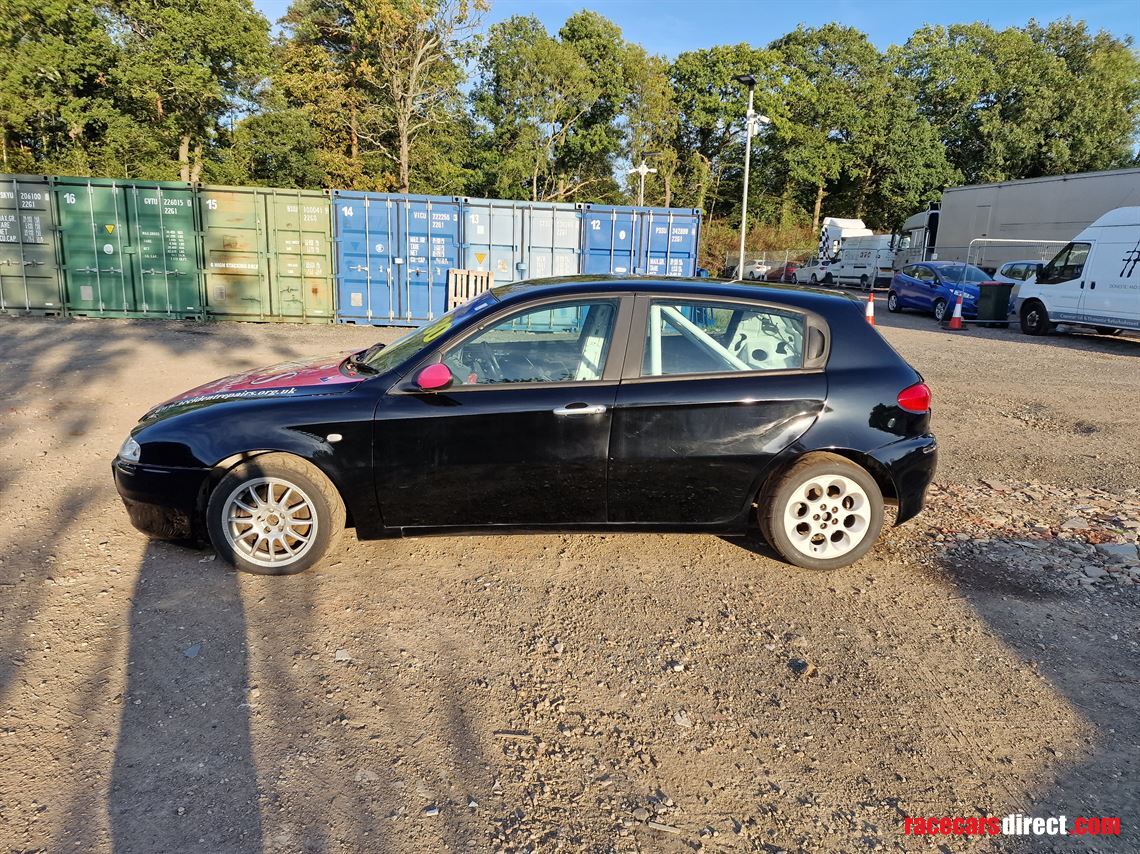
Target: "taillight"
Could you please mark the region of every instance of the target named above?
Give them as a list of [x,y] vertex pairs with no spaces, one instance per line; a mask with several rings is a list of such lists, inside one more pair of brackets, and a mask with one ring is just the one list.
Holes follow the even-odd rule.
[[931,396],[931,391],[925,383],[917,383],[900,391],[897,400],[898,406],[906,411],[914,413],[924,413],[930,410]]

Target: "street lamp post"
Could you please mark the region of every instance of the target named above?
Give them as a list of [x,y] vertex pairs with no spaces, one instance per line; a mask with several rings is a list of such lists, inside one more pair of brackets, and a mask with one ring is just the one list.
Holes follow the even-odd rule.
[[738,262],[735,279],[740,281],[743,275],[749,184],[752,137],[757,133],[760,126],[770,124],[770,120],[765,116],[756,114],[753,109],[756,80],[753,74],[742,74],[733,78],[738,82],[748,87],[748,106],[746,116],[746,150],[745,154],[743,190]]
[[[639,183],[638,206],[644,206],[644,193],[645,179],[646,175],[656,173],[658,169],[648,167],[644,155],[640,164],[633,169],[629,170],[628,174],[635,174],[639,175]],[[648,156],[655,152],[646,152]]]

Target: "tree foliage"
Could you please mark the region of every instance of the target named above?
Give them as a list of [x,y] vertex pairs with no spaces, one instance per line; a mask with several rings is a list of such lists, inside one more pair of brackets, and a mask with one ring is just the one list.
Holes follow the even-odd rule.
[[747,89],[733,79],[743,73],[755,75],[755,110],[769,118],[752,145],[749,217],[786,230],[814,227],[821,215],[860,216],[875,228],[890,228],[955,182],[995,181],[1135,164],[1140,121],[1140,60],[1130,41],[1070,20],[998,30],[982,23],[922,27],[904,43],[881,52],[856,28],[836,24],[798,28],[765,46],[727,44],[666,57],[652,56],[596,11],[576,12],[554,33],[533,16],[513,16],[482,30],[486,0],[293,0],[275,35],[250,0],[0,0],[0,170],[412,192],[578,202],[627,202],[636,197],[637,181],[628,171],[643,159],[658,171],[645,180],[646,203],[697,207],[730,223],[740,217]]

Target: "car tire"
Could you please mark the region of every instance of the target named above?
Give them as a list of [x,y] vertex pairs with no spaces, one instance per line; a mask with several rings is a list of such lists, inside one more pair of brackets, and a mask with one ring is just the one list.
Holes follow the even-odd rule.
[[1022,307],[1020,315],[1020,326],[1023,333],[1035,336],[1045,335],[1052,331],[1056,326],[1049,321],[1047,310],[1044,305],[1038,300],[1033,299],[1026,302]]
[[1122,330],[1118,328],[1100,326],[1096,326],[1095,330],[1097,334],[1107,336],[1113,336],[1121,334]]
[[897,294],[893,291],[889,291],[887,299],[887,308],[890,313],[898,313],[902,310],[899,304]]
[[[218,555],[235,568],[249,573],[265,575],[287,575],[301,572],[318,562],[336,543],[345,527],[346,511],[339,493],[325,475],[312,464],[288,454],[272,453],[258,456],[236,466],[225,475],[211,493],[206,510],[206,525],[210,540]],[[251,531],[257,534],[251,545],[246,535]]]
[[884,503],[878,484],[869,472],[844,457],[829,453],[811,453],[798,460],[767,489],[758,509],[758,519],[764,538],[788,563],[808,569],[829,570],[849,565],[859,560],[872,548],[881,531],[884,515]]
[[933,315],[936,321],[940,323],[945,319],[948,304],[946,300],[942,299],[935,300],[933,307]]
[[825,275],[823,281],[825,284],[830,285],[834,284],[834,279],[833,274],[829,273]]
[[818,285],[818,280],[816,275],[812,274],[810,277],[810,284],[814,286],[814,285]]
[[862,275],[859,280],[861,289],[865,291],[869,290],[870,284],[870,280],[866,275]]
[[757,277],[755,272],[753,271],[749,271],[747,275],[748,279],[754,281]]

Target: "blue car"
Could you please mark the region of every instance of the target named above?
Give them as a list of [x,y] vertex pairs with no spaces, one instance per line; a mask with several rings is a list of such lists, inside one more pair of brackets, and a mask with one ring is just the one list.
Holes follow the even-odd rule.
[[977,317],[977,303],[980,293],[979,283],[992,280],[990,276],[978,267],[954,261],[932,261],[909,265],[894,275],[892,280],[887,303],[889,312],[898,312],[904,309],[915,309],[933,314],[934,318],[940,322],[951,313],[959,295],[963,297],[962,317],[971,318]]

